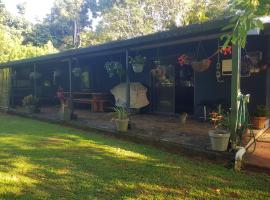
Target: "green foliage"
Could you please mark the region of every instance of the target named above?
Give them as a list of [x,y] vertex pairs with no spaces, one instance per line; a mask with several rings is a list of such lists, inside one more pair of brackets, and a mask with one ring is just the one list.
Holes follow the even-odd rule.
[[83,34],[83,41],[82,46],[87,45],[98,44],[110,40],[126,39],[149,34],[156,32],[175,28],[179,26],[187,25],[191,23],[197,23],[223,16],[225,14],[229,15],[229,12],[225,13],[227,6],[228,0],[224,0],[221,2],[217,0],[209,0],[211,1],[199,0],[194,1],[186,0],[172,0],[168,1],[156,0],[113,0],[115,1],[104,0],[96,1],[91,1],[93,5],[90,9],[94,17],[98,15],[101,19],[97,27],[98,34]]
[[106,70],[110,78],[112,78],[114,76],[118,76],[120,79],[120,81],[124,73],[124,71],[123,67],[121,63],[116,61],[108,61],[110,62],[106,62],[104,67],[105,67]]
[[29,96],[25,96],[22,101],[23,106],[26,106],[37,105],[39,101],[39,98],[35,97],[32,95],[27,95]]
[[36,47],[30,44],[24,45],[23,40],[24,40],[24,36],[29,30],[30,24],[22,18],[13,16],[6,10],[4,5],[0,4],[0,31],[0,61],[1,63],[13,60],[17,60],[19,59],[32,57],[57,52],[57,51],[53,46],[51,42],[49,41],[45,44],[39,47]]
[[113,109],[117,116],[117,119],[122,120],[128,119],[128,113],[125,108],[121,107],[114,107]]
[[27,44],[30,43],[36,45],[45,45],[48,41],[52,41],[53,45],[58,48],[62,50],[76,47],[80,46],[79,34],[86,28],[91,25],[91,21],[89,18],[89,4],[86,4],[87,0],[56,0],[51,10],[51,12],[43,21],[43,22],[35,25],[31,33],[27,34],[24,42]]
[[263,24],[259,18],[270,14],[270,1],[268,0],[231,0],[230,3],[231,7],[230,8],[231,12],[233,12],[237,14],[237,16],[233,17],[230,24],[226,27],[223,29],[228,31],[232,31],[232,33],[226,35],[226,41],[224,45],[225,46],[227,46],[230,42],[234,44],[239,44],[243,49],[246,45],[246,40],[248,31],[255,28],[264,29]]
[[144,65],[146,60],[146,57],[144,57],[140,55],[133,57],[129,57],[129,63],[132,64],[139,64]]
[[231,118],[231,116],[229,112],[221,114],[222,117],[220,119],[217,123],[217,128],[219,128],[223,130],[230,131],[232,123]]
[[257,106],[253,113],[252,112],[252,116],[257,117],[270,117],[270,108],[268,106],[262,105],[257,105]]

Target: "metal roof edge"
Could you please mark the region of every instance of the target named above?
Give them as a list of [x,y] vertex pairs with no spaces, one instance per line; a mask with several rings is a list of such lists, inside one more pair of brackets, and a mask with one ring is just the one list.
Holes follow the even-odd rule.
[[156,41],[172,39],[184,37],[189,37],[200,34],[206,34],[212,31],[218,32],[222,32],[222,28],[231,20],[231,17],[227,17],[221,19],[213,20],[202,23],[193,24],[186,26],[180,27],[172,30],[164,31],[142,36],[137,37],[129,39],[113,41],[98,45],[85,47],[84,48],[72,49],[57,53],[44,55],[35,57],[27,58],[19,60],[11,61],[4,63],[0,64],[0,67],[6,67],[23,64],[39,62],[46,61],[50,60],[63,59],[81,54],[94,53],[101,51],[116,49],[127,48],[137,46],[148,43],[156,42]]

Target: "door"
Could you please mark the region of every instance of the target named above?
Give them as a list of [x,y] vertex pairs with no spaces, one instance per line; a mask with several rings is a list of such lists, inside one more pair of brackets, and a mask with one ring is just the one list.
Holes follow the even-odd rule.
[[176,84],[175,85],[175,111],[176,113],[187,112],[185,113],[193,114],[194,110],[194,73],[192,68],[190,65],[186,65],[182,66],[178,65],[176,68],[175,79]]
[[175,112],[174,98],[175,86],[175,74],[174,65],[161,65],[156,68],[157,69],[152,70],[152,106],[153,112],[160,113],[166,113],[170,114]]

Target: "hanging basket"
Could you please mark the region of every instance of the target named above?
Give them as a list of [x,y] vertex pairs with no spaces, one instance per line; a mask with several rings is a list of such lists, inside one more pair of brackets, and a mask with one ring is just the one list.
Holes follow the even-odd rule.
[[200,61],[194,61],[191,63],[192,67],[195,72],[201,72],[205,71],[210,67],[211,61],[210,59],[204,59]]
[[152,77],[153,76],[159,78],[165,77],[166,73],[166,69],[162,67],[158,67],[156,68],[151,70]]
[[133,71],[136,73],[141,73],[143,71],[144,67],[144,65],[139,63],[135,63],[133,64],[132,65]]

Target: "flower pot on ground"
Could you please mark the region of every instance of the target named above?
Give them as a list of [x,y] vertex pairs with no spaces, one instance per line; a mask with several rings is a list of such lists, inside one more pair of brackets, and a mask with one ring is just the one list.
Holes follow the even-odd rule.
[[188,116],[186,112],[184,112],[180,114],[180,122],[181,124],[185,124],[186,122],[187,116]]
[[216,123],[215,129],[209,130],[208,132],[211,144],[211,149],[214,151],[225,151],[227,150],[230,138],[230,131],[231,121],[229,113],[223,115],[219,114],[218,121],[214,122]]
[[129,124],[128,114],[125,108],[121,107],[115,107],[114,110],[117,116],[116,119],[114,119],[116,125],[117,131],[122,132],[127,132],[128,130],[128,122]]
[[38,104],[39,100],[38,98],[33,96],[34,95],[27,95],[29,96],[25,96],[22,101],[22,104],[26,111],[26,112],[31,114],[32,113],[38,113],[39,111]]
[[129,57],[129,62],[132,66],[133,67],[133,71],[136,73],[141,73],[143,70],[145,64],[146,58],[140,55],[139,56],[131,57]]
[[63,88],[59,87],[59,88],[56,95],[60,102],[60,107],[59,116],[61,120],[66,120],[64,121],[71,120],[72,112],[71,105],[71,101],[67,98],[65,96]]
[[219,129],[212,129],[214,130],[209,130],[209,134],[211,145],[211,149],[214,151],[226,151],[228,147],[230,136],[230,132],[225,130]]
[[263,105],[258,105],[254,111],[251,118],[252,127],[255,129],[264,129],[266,125],[266,121],[268,120],[270,112],[269,113],[269,108]]
[[61,102],[61,106],[59,114],[60,114],[60,119],[66,121],[71,120],[72,111],[71,110],[69,103],[63,102]]

